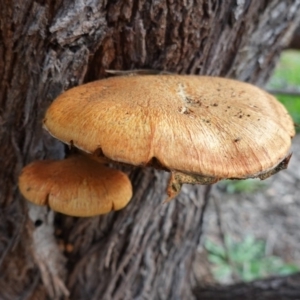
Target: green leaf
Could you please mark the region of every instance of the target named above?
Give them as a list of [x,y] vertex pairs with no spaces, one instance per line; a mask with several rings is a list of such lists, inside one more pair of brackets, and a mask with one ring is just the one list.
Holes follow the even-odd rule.
[[224,247],[217,244],[207,239],[204,244],[205,249],[210,253],[221,257],[224,259],[225,259],[226,255]]
[[[272,89],[293,89],[300,90],[300,51],[287,50],[282,52],[281,55],[280,60],[276,67],[274,72],[267,86],[268,88]],[[300,97],[296,96],[284,95],[277,95],[277,99],[284,104],[287,109],[293,118],[295,123],[300,124]]]
[[215,264],[219,265],[223,264],[227,264],[226,260],[223,258],[217,255],[211,254],[209,254],[208,257],[209,262]]
[[252,193],[262,189],[266,186],[266,184],[258,179],[249,179],[245,180],[225,180],[221,182],[218,184],[221,188],[225,189],[226,192],[230,194],[239,193]]
[[220,282],[228,281],[232,276],[232,271],[230,266],[228,265],[219,265],[221,266],[214,267],[212,271],[212,273],[215,279]]
[[[215,243],[207,239],[205,242],[205,247],[208,252],[208,259],[213,265],[212,271],[215,279],[219,282],[227,282],[232,279],[233,273],[244,281],[250,281],[272,275],[288,275],[300,271],[300,267],[293,264],[286,264],[279,256],[265,256],[265,251],[266,245],[264,241],[255,239],[252,235],[246,236],[241,242],[235,242],[229,235],[225,235],[225,241],[226,248]],[[228,252],[226,253],[225,248]]]

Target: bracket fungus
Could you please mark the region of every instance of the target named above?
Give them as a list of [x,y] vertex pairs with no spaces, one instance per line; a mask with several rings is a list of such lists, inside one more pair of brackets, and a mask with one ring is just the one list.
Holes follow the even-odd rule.
[[80,149],[95,156],[103,156],[109,160],[136,166],[150,166],[172,172],[167,192],[170,199],[178,194],[183,183],[200,184],[211,184],[223,179],[244,179],[257,177],[263,179],[286,167],[290,157],[289,152],[291,140],[295,133],[293,122],[283,105],[268,93],[250,84],[224,78],[186,75],[139,75],[113,77],[89,83],[70,89],[58,97],[47,110],[43,126],[51,135],[67,144],[71,144]]
[[132,197],[132,188],[131,183],[127,175],[120,171],[106,167],[84,156],[78,155],[74,155],[66,159],[58,161],[52,160],[36,161],[26,166],[22,171],[19,178],[19,188],[23,196],[28,200],[39,205],[47,205],[55,211],[73,216],[84,217],[93,216],[107,213],[113,210],[119,210],[126,206]]

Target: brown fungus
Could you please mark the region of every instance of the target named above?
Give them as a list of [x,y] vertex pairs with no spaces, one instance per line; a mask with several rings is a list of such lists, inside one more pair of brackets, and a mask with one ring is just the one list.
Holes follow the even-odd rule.
[[63,213],[67,215],[83,217],[93,216],[107,213],[113,210],[119,210],[126,206],[132,197],[132,187],[127,175],[117,170],[109,168],[84,156],[79,155],[75,155],[63,160],[58,161],[52,160],[36,161],[24,167],[19,177],[19,188],[23,196],[29,201],[39,205],[47,205],[55,211]]
[[[270,170],[274,169],[288,156],[292,138],[295,133],[293,122],[283,105],[271,95],[252,85],[234,80],[214,77],[178,75],[147,75],[143,76],[120,76],[97,81],[73,88],[59,96],[48,109],[44,121],[44,127],[55,137],[67,144],[73,141],[74,146],[88,153],[94,154],[100,151],[108,160],[139,166],[149,166],[154,157],[165,170],[169,170],[172,174],[168,189],[169,198],[175,197],[183,183],[209,184],[222,179],[232,178],[243,179],[257,177],[263,178],[263,174],[271,174]],[[182,113],[179,107],[193,112],[192,116]],[[219,105],[210,110],[206,108],[217,101]],[[248,118],[235,118],[242,111]],[[228,113],[224,114],[224,108],[231,108]],[[237,135],[240,139],[237,144]],[[209,123],[203,122],[205,118]]]

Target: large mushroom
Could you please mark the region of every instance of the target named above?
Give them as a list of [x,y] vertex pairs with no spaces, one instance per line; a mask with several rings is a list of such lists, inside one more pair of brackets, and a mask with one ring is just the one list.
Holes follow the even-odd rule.
[[291,140],[295,133],[293,122],[283,105],[276,100],[273,96],[250,84],[223,78],[180,75],[143,75],[114,77],[93,82],[73,88],[59,96],[48,109],[44,121],[44,127],[53,136],[67,144],[70,144],[92,155],[104,157],[112,161],[139,166],[151,166],[170,171],[171,175],[168,192],[170,198],[176,196],[183,183],[211,184],[222,179],[266,178],[281,169],[286,167],[290,157],[289,152]]
[[19,188],[23,196],[28,200],[39,205],[48,205],[55,211],[69,215],[82,217],[93,216],[107,213],[113,210],[119,210],[126,206],[132,197],[132,188],[131,183],[126,174],[120,171],[106,167],[82,155],[74,155],[66,159],[58,161],[52,160],[36,161],[26,166],[22,171],[19,178]]

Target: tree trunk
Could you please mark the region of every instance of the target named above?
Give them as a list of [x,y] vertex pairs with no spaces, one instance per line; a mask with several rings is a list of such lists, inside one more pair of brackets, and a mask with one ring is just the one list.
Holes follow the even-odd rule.
[[287,46],[287,48],[291,49],[295,49],[299,50],[300,48],[300,27],[299,25],[296,29],[290,42]]
[[18,174],[23,166],[34,159],[61,158],[65,156],[65,147],[42,130],[41,123],[45,110],[56,96],[65,90],[82,83],[104,77],[106,69],[122,70],[148,68],[186,74],[200,74],[225,76],[263,85],[268,78],[282,48],[287,44],[299,18],[300,0],[231,0],[225,1],[209,0],[187,1],[145,0],[74,0],[0,0],[0,18],[1,22],[0,43],[0,206],[0,299],[59,299],[63,296],[75,299],[193,299],[192,287],[195,283],[192,270],[194,255],[200,242],[203,199],[203,188],[186,186],[180,196],[168,204],[164,204],[167,174],[149,169],[128,169],[134,188],[134,197],[126,209],[109,215],[91,218],[73,218],[64,216],[45,209],[27,205],[18,192],[17,185]]
[[203,300],[241,300],[239,299],[248,300],[288,300],[298,300],[300,295],[300,288],[299,284],[300,280],[300,274],[284,277],[275,277],[263,280],[260,280],[249,283],[241,283],[222,287],[220,286],[215,286],[203,288],[197,287],[194,292],[196,296],[196,299]]

